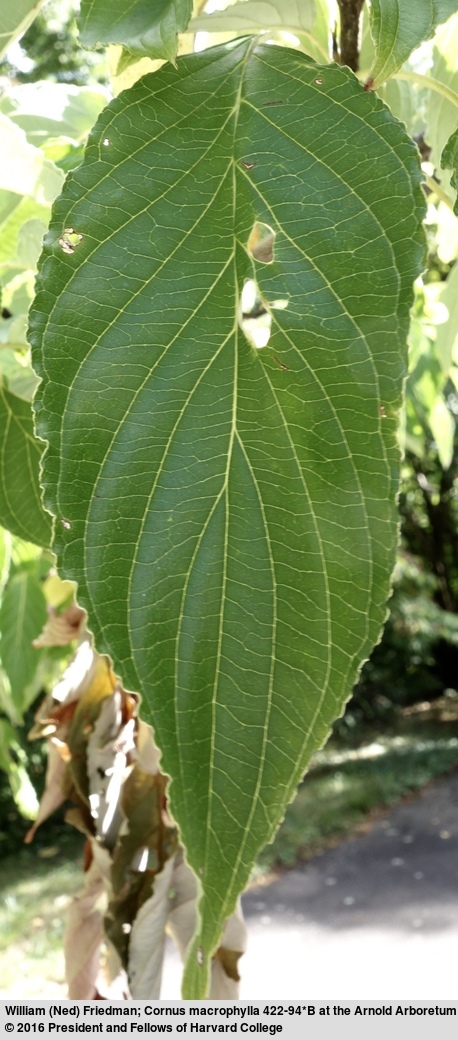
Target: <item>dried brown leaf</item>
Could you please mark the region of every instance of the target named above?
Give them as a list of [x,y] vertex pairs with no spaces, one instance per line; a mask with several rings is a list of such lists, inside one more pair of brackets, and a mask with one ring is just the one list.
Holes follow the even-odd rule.
[[41,798],[37,817],[32,826],[25,836],[24,841],[28,844],[32,842],[38,827],[64,802],[63,781],[64,775],[66,768],[66,764],[55,744],[50,743],[48,753],[48,757],[45,786],[44,792]]
[[87,613],[74,603],[70,606],[59,615],[54,608],[49,608],[49,617],[40,635],[34,640],[32,645],[36,648],[60,647],[67,646],[76,639],[81,637],[85,628]]

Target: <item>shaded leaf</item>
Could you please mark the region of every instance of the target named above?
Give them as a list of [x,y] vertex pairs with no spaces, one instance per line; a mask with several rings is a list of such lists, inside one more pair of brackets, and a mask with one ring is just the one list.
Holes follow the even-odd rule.
[[375,48],[375,58],[369,76],[370,84],[376,89],[399,69],[414,50],[433,35],[438,26],[456,12],[457,8],[456,0],[415,0],[415,4],[409,0],[371,0],[370,11],[370,23],[371,33]]
[[15,801],[22,815],[29,819],[33,817],[37,811],[38,806],[36,794],[27,772],[27,758],[17,739],[15,729],[6,719],[0,717],[0,769],[7,773]]
[[[422,261],[421,219],[424,209],[416,148],[385,107],[345,68],[317,65],[298,53],[245,40],[189,57],[142,80],[108,106],[91,136],[84,163],[72,176],[53,213],[31,325],[35,364],[44,381],[37,392],[39,434],[50,442],[43,467],[47,502],[61,520],[56,541],[63,575],[76,580],[100,649],[110,652],[124,684],[142,692],[144,715],[151,720],[171,783],[171,808],[203,892],[200,933],[191,950],[185,994],[205,996],[209,958],[219,944],[222,922],[231,914],[260,847],[271,837],[314,749],[322,743],[382,625],[397,540],[396,494],[399,460],[396,432],[413,279]],[[239,327],[241,296],[246,278],[254,279],[273,326],[268,346],[257,351]],[[258,263],[246,247],[255,222],[267,224],[275,234],[272,263]],[[61,249],[64,228],[81,237],[71,256]]]
[[140,57],[161,58],[174,62],[178,46],[177,33],[185,30],[192,14],[192,0],[155,0],[154,5],[148,0],[135,0],[127,6],[124,0],[112,0],[108,6],[105,0],[82,0],[80,19],[80,35],[83,46],[91,48],[103,45],[120,43],[133,54]]
[[[4,387],[0,387],[0,521],[4,527],[22,538],[40,545],[49,546],[51,538],[51,518],[45,511],[41,502],[39,482],[39,464],[41,453],[41,448],[34,435],[32,413],[30,403],[17,396]],[[0,352],[0,371],[2,361]]]

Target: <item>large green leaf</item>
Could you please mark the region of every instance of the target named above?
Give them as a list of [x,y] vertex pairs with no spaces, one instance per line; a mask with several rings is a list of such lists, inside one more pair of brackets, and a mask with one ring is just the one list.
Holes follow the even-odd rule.
[[173,62],[176,56],[178,43],[177,33],[186,30],[192,11],[192,0],[140,0],[133,0],[128,4],[123,0],[110,0],[109,4],[104,0],[82,0],[80,19],[80,35],[83,46],[91,48],[103,45],[120,43],[131,53],[137,56],[147,56],[151,58],[163,58]]
[[[41,503],[38,472],[41,448],[34,435],[32,411],[30,403],[17,396],[4,387],[0,386],[0,523],[13,533],[38,545],[49,546],[51,538],[51,518],[44,510]],[[2,360],[0,351],[0,369]]]
[[28,26],[33,20],[44,2],[44,0],[14,0],[14,2],[7,1],[1,5],[0,12],[0,59],[2,58],[9,47],[18,37],[24,33]]
[[[272,835],[314,749],[324,740],[382,626],[397,538],[395,499],[399,462],[396,432],[413,277],[418,273],[423,248],[420,222],[424,209],[416,150],[402,127],[348,69],[318,65],[296,52],[244,40],[187,57],[144,78],[110,104],[91,134],[84,163],[72,176],[55,207],[30,324],[35,364],[43,379],[36,402],[39,435],[50,442],[43,469],[47,503],[58,516],[56,545],[63,575],[77,580],[100,649],[109,651],[126,685],[143,691],[143,713],[154,725],[166,772],[172,776],[170,803],[202,890],[200,934],[191,948],[184,993],[205,994],[208,960],[260,847]],[[242,288],[253,277],[273,318],[269,345],[256,350],[240,324]],[[246,243],[262,238],[267,224],[276,234],[272,264],[253,260]]]
[[414,50],[426,40],[432,37],[437,27],[444,22],[458,10],[458,0],[384,0],[371,0],[370,13],[370,26],[375,49],[375,58],[369,77],[372,87],[377,88],[400,68]]

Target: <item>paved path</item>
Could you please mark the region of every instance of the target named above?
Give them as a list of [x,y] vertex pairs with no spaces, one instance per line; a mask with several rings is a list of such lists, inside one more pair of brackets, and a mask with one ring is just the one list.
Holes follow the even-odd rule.
[[[270,884],[253,888],[244,897],[243,904],[249,931],[249,949],[241,961],[241,999],[362,999],[458,999],[458,772],[429,785],[418,797],[402,804],[375,821],[368,833],[337,846],[300,868],[287,872]],[[169,948],[164,975],[163,998],[178,997],[180,970],[177,955]]]

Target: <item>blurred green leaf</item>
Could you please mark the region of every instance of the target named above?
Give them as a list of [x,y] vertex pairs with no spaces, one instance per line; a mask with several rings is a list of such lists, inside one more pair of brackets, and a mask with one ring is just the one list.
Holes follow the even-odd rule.
[[210,14],[201,14],[190,22],[189,31],[204,31],[210,33],[216,33],[232,31],[241,34],[259,32],[274,28],[288,30],[294,32],[309,31],[313,28],[317,15],[316,6],[314,0],[243,0],[222,11],[218,11]]
[[428,415],[429,426],[435,442],[440,462],[443,469],[446,470],[450,467],[453,457],[455,429],[455,422],[453,416],[448,408],[443,393],[438,393]]
[[52,139],[64,139],[76,145],[85,140],[86,136],[110,98],[109,92],[102,87],[80,87],[73,85],[44,81],[9,88],[0,99],[0,111],[25,133],[28,142],[35,147],[43,147]]
[[30,269],[35,270],[40,255],[42,250],[44,235],[47,229],[47,225],[41,219],[34,218],[25,222],[19,230],[18,239],[18,248],[17,253],[18,259],[25,269]]
[[46,603],[40,583],[35,575],[27,569],[16,573],[11,577],[4,592],[0,609],[0,661],[10,683],[12,701],[19,716],[22,715],[36,695],[37,691],[34,681],[43,651],[34,649],[32,642],[40,633],[46,621],[47,615]]
[[412,52],[433,35],[438,26],[456,12],[458,6],[455,0],[411,0],[371,0],[370,13],[370,23],[371,33],[375,48],[375,58],[369,74],[373,87],[377,89],[404,64]]
[[26,401],[31,402],[38,382],[38,379],[29,364],[24,363],[24,359],[19,356],[17,351],[12,348],[6,347],[0,348],[0,382],[3,377],[3,384],[5,388],[18,397],[22,398]]
[[39,485],[39,465],[42,449],[34,434],[32,413],[30,403],[17,396],[4,387],[0,387],[0,521],[4,527],[23,538],[39,545],[49,546],[51,538],[51,519],[42,506]]
[[154,5],[148,0],[133,0],[127,6],[125,0],[112,0],[108,6],[105,0],[82,0],[80,19],[80,34],[82,45],[89,48],[110,44],[119,43],[134,55],[165,59],[174,63],[178,46],[177,33],[186,30],[192,12],[192,0],[154,0]]
[[8,774],[14,798],[21,813],[26,819],[32,819],[36,816],[39,807],[36,793],[28,775],[26,767],[26,755],[17,740],[16,733],[12,725],[5,718],[0,718],[0,768]]
[[[425,113],[426,125],[426,139],[431,148],[431,160],[438,170],[440,165],[450,165],[442,161],[441,156],[458,124],[458,104],[433,88],[428,94]],[[458,68],[457,59],[458,13],[445,25],[440,27],[436,34],[433,51],[433,63],[430,73],[433,80],[454,92],[458,96]],[[445,172],[441,176],[441,181],[447,190],[450,175]]]
[[[451,184],[458,193],[458,127],[452,134],[447,143],[443,151],[441,158],[441,167],[453,171],[451,177]],[[455,203],[454,211],[458,216],[458,197]],[[458,29],[458,20],[457,27]]]
[[29,144],[24,132],[11,120],[0,112],[0,133],[2,137],[2,162],[0,166],[0,189],[32,197],[38,204],[45,205],[52,203],[62,186],[64,178],[63,174],[50,160],[46,159],[42,151]]
[[30,220],[40,220],[46,227],[49,221],[50,210],[48,206],[40,205],[29,197],[22,198],[13,192],[4,191],[0,190],[0,274],[3,284],[5,279],[3,272],[9,265],[19,263],[18,252],[19,238],[22,227]]
[[23,34],[35,17],[45,0],[5,0],[0,9],[0,59],[5,53],[14,41]]
[[6,582],[8,577],[11,559],[11,537],[10,532],[0,526],[0,599]]
[[448,310],[448,320],[437,326],[436,348],[444,373],[448,375],[452,361],[458,366],[458,263],[456,263],[449,274],[444,290],[441,296],[441,302]]

